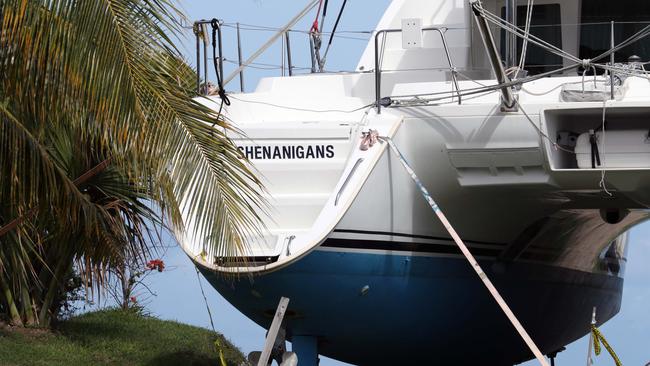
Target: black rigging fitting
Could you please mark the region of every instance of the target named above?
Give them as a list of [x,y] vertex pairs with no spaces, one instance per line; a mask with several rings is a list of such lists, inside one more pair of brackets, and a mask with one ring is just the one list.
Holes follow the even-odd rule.
[[219,56],[221,57],[222,52],[221,51],[221,37],[220,26],[219,21],[215,18],[213,18],[210,23],[212,27],[212,37],[213,59],[213,64],[215,69],[215,73],[217,78],[218,90],[217,92],[221,100],[222,104],[220,108],[219,115],[221,114],[221,108],[224,104],[229,106],[231,103],[224,89],[223,80],[223,71],[221,59],[219,57],[219,64],[217,61],[217,36],[220,38],[218,43],[219,49]]

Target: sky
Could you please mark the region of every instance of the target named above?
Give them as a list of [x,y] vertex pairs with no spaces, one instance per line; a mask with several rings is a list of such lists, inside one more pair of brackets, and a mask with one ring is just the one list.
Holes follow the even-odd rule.
[[[165,243],[168,247],[163,258],[167,266],[163,273],[154,273],[148,279],[150,288],[157,294],[146,301],[148,310],[162,318],[209,328],[210,322],[199,284],[201,280],[213,316],[216,329],[228,338],[245,353],[263,348],[265,331],[240,313],[226,301],[202,278],[198,279],[194,266],[170,236],[164,238]],[[601,329],[626,366],[643,366],[650,361],[650,287],[646,284],[650,276],[650,224],[644,224],[632,230],[622,308],[621,312]],[[185,0],[180,3],[190,20],[218,18],[224,20],[228,26],[224,27],[224,55],[230,61],[236,61],[237,54],[235,32],[229,25],[234,22],[273,27],[280,27],[307,4],[307,0]],[[338,30],[372,30],[388,4],[389,0],[349,0]],[[366,44],[366,40],[350,39],[336,39],[328,57],[328,70],[350,70],[354,68]],[[587,340],[583,338],[567,347],[557,358],[556,365],[575,365],[586,364]],[[309,67],[308,39],[305,34],[292,34],[291,44],[294,66]],[[247,29],[242,31],[242,47],[244,58],[253,53],[273,33]],[[281,75],[278,67],[270,70],[248,69],[245,75],[245,91],[252,91],[260,77]],[[267,68],[281,63],[281,48],[278,43],[257,61]],[[195,54],[194,41],[191,30],[187,30],[187,37],[182,40],[181,48],[190,63],[194,65]],[[329,13],[324,29],[330,31],[342,0],[331,0]],[[313,13],[293,28],[307,31],[314,17]],[[595,365],[613,365],[608,355],[604,354],[596,358]],[[321,366],[346,365],[340,362],[321,357]],[[236,78],[226,89],[239,90],[239,83]],[[225,75],[235,68],[229,61],[225,63]],[[367,38],[367,36],[355,34],[351,37]],[[532,360],[524,365],[536,365]],[[212,70],[210,79],[214,80]]]

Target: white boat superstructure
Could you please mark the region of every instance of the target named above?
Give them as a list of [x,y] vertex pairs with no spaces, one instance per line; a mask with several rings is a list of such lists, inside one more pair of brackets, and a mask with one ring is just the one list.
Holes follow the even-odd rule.
[[[216,95],[199,99],[243,132],[227,132],[267,188],[262,193],[269,203],[263,235],[250,237],[248,251],[237,257],[205,252],[202,238],[193,236],[193,217],[186,217],[187,232],[179,238],[186,251],[220,292],[259,324],[267,325],[268,308],[281,296],[290,296],[296,313],[289,334],[311,360],[315,351],[358,364],[395,363],[396,359],[376,357],[370,350],[386,342],[380,335],[404,327],[412,335],[389,345],[405,352],[419,342],[440,342],[437,330],[457,326],[445,321],[445,313],[463,309],[454,319],[481,328],[504,329],[503,319],[481,316],[494,306],[473,283],[465,281],[467,267],[445,228],[437,219],[396,157],[381,140],[369,145],[369,133],[392,139],[477,258],[484,264],[544,352],[548,354],[587,332],[592,306],[598,306],[601,323],[619,312],[628,229],[647,218],[650,206],[650,79],[645,70],[643,47],[633,48],[650,33],[641,20],[650,20],[645,2],[625,0],[615,8],[602,0],[468,1],[394,0],[381,19],[354,72],[329,73],[325,72],[262,79],[253,93],[229,94],[231,105],[224,105]],[[530,356],[523,345],[503,354],[485,342],[458,358],[452,358],[451,350],[476,336],[462,331],[444,336],[448,346],[439,348],[441,362],[468,363],[478,354],[496,364],[510,364]],[[236,287],[223,284],[214,271],[259,274],[254,282]],[[381,320],[382,310],[406,313],[401,323]],[[363,303],[366,292],[376,287],[373,303]],[[604,19],[610,17],[625,21],[618,27]],[[335,330],[344,324],[351,338]],[[478,297],[459,301],[467,296],[460,287]],[[444,301],[434,299],[440,292],[448,295]],[[398,302],[393,292],[406,299]],[[321,59],[313,48],[312,58]]]
[[[583,77],[545,78],[528,83],[518,94],[519,113],[498,114],[501,95],[498,90],[456,103],[400,109],[388,108],[378,115],[369,98],[346,96],[330,98],[346,84],[360,83],[359,79],[373,77],[367,74],[303,76],[274,80],[269,89],[260,88],[254,93],[231,96],[232,105],[223,109],[247,135],[231,137],[259,173],[267,190],[265,194],[271,207],[266,223],[268,235],[250,245],[250,256],[264,265],[223,268],[229,271],[267,271],[291,262],[320,244],[337,225],[371,231],[394,232],[412,232],[434,236],[445,236],[446,232],[432,217],[407,176],[395,163],[389,171],[391,156],[384,154],[386,146],[380,143],[366,151],[360,150],[361,134],[371,128],[383,136],[393,137],[418,168],[419,174],[428,180],[446,209],[464,218],[457,225],[480,241],[510,242],[545,210],[542,201],[549,201],[552,206],[573,201],[600,199],[606,194],[600,184],[602,171],[606,172],[606,190],[625,198],[630,210],[650,201],[650,191],[642,189],[649,179],[643,172],[650,168],[648,161],[624,158],[628,166],[604,169],[578,166],[578,157],[557,145],[557,137],[567,134],[576,138],[600,125],[603,112],[607,113],[613,140],[617,131],[633,131],[640,152],[647,144],[647,123],[644,117],[650,112],[650,83],[643,77],[628,77],[618,91],[620,100],[600,102],[561,102],[562,85],[583,84]],[[449,82],[433,81],[413,83],[396,83],[390,95],[449,91]],[[509,197],[495,197],[485,191],[521,187],[526,194],[540,200],[540,204],[531,209],[526,202],[517,212],[518,202],[510,202]],[[477,84],[494,85],[494,80],[458,81],[461,89],[473,89]],[[509,211],[513,217],[484,217],[479,211],[496,209]],[[605,148],[601,160],[614,164],[618,154]],[[336,105],[339,111],[323,110],[322,105]],[[311,97],[298,100],[301,89]],[[218,269],[218,259],[205,265]],[[361,189],[369,176],[373,179],[366,186],[367,193]],[[205,101],[214,108],[218,108],[218,101]],[[203,250],[197,245],[193,257]],[[460,213],[469,210],[474,214],[465,216]],[[481,203],[479,209],[469,202]],[[629,179],[637,176],[632,186]],[[331,102],[322,102],[329,95]]]

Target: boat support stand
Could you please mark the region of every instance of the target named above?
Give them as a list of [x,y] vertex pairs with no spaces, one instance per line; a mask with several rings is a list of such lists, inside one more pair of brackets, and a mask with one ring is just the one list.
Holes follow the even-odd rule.
[[465,257],[477,274],[494,299],[500,307],[539,362],[541,366],[549,366],[548,362],[537,346],[529,335],[488,277],[462,240],[450,223],[440,208],[431,196],[405,158],[390,137],[380,137],[380,140],[387,142],[391,149],[412,179],[416,184],[422,195],[448,232]]
[[267,333],[263,351],[255,351],[248,354],[248,364],[258,366],[265,366],[270,365],[273,360],[277,362],[279,366],[297,366],[299,360],[294,352],[286,352],[285,344],[286,342],[286,334],[283,323],[285,314],[287,310],[289,302],[289,298],[281,297],[274,317],[271,325]]

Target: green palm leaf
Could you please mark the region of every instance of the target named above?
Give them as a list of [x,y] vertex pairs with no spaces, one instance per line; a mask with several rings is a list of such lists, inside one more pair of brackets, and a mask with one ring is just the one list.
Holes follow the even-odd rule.
[[[5,105],[0,136],[3,146],[12,146],[0,150],[0,162],[11,167],[9,173],[2,172],[2,199],[9,199],[17,204],[16,215],[38,206],[39,215],[56,212],[54,218],[62,226],[79,226],[99,228],[82,221],[93,220],[82,194],[71,182],[76,178],[62,173],[55,163],[42,154],[48,129],[69,128],[78,131],[83,139],[96,141],[110,154],[111,162],[120,168],[131,180],[151,183],[152,199],[161,204],[178,230],[184,230],[178,202],[188,196],[188,212],[201,219],[194,237],[202,238],[212,253],[235,255],[244,251],[244,237],[257,230],[258,217],[254,211],[260,205],[259,182],[240,158],[240,154],[223,132],[230,127],[210,110],[193,99],[187,81],[193,78],[192,72],[183,62],[173,42],[179,33],[176,18],[180,15],[169,0],[100,0],[96,1],[40,0],[3,0],[0,16],[0,99]],[[4,224],[12,218],[2,217]]]

